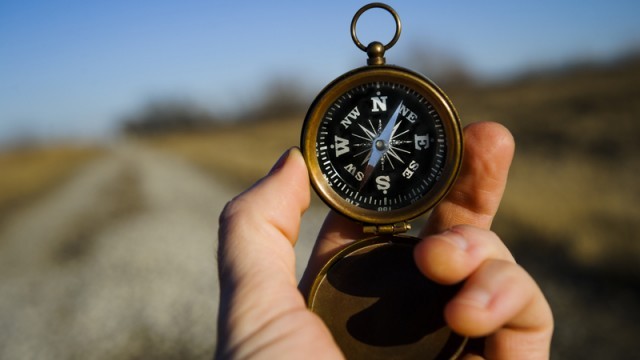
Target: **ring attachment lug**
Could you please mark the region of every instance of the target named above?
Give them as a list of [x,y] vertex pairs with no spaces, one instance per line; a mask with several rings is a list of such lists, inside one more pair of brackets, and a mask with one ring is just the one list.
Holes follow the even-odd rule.
[[366,51],[368,55],[367,64],[370,65],[384,65],[386,61],[384,56],[385,52],[385,48],[383,44],[379,42],[375,41],[367,45]]

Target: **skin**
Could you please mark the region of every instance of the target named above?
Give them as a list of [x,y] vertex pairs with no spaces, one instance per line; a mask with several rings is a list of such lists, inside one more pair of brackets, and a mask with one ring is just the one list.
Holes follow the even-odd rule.
[[[329,214],[321,230],[299,288],[296,284],[294,246],[297,239],[301,216],[310,203],[310,186],[304,161],[298,149],[294,148],[284,154],[267,176],[228,203],[220,217],[218,260],[221,292],[216,359],[223,359],[337,359],[342,357],[328,330],[315,314],[307,310],[303,296],[322,264],[338,251],[361,237],[361,226],[335,213]],[[444,284],[464,283],[460,291],[445,307],[445,318],[450,327],[459,334],[474,337],[485,337],[480,347],[463,355],[462,359],[548,359],[553,326],[553,317],[549,306],[539,287],[526,271],[515,262],[512,255],[497,235],[489,230],[501,200],[514,151],[514,141],[507,129],[495,123],[475,123],[464,129],[465,152],[460,176],[449,195],[434,209],[414,253],[416,264],[423,274],[434,281]]]

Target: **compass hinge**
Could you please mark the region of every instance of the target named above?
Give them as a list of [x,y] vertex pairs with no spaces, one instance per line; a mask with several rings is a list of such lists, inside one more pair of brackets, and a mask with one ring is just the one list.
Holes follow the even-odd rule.
[[380,225],[365,225],[363,228],[363,232],[377,235],[382,234],[395,234],[402,233],[406,232],[411,229],[411,225],[406,222],[400,222],[400,223]]

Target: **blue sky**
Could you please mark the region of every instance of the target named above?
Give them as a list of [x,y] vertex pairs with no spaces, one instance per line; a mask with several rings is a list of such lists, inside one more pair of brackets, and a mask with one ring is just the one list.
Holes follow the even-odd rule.
[[[195,102],[215,113],[234,111],[255,104],[268,81],[281,77],[297,78],[303,88],[314,91],[345,71],[364,64],[365,56],[352,43],[349,33],[350,18],[365,1],[165,1],[161,0],[61,1],[3,0],[0,4],[0,142],[21,137],[94,137],[112,133],[123,116],[139,109],[151,99],[182,99]],[[640,0],[493,1],[458,0],[454,1],[388,1],[399,13],[403,23],[403,34],[396,46],[387,53],[388,62],[400,65],[411,52],[442,53],[455,57],[470,70],[482,77],[501,77],[534,67],[558,65],[574,59],[606,59],[633,47],[640,48]],[[391,17],[380,10],[364,14],[357,30],[364,42],[390,39],[393,31]]]

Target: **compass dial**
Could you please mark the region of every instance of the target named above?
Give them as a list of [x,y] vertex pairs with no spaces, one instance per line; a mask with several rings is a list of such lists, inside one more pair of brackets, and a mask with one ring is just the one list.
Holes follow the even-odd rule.
[[367,209],[386,211],[400,208],[421,198],[431,188],[440,175],[444,163],[446,151],[445,136],[441,121],[429,103],[420,95],[406,86],[383,82],[376,82],[362,85],[347,92],[330,107],[321,122],[317,145],[318,158],[327,159],[320,165],[331,187],[347,201]]
[[320,195],[331,207],[359,221],[378,224],[404,221],[419,215],[433,206],[446,193],[457,173],[460,161],[461,138],[457,115],[444,95],[430,82],[416,74],[400,68],[385,66],[370,70],[357,70],[338,79],[319,95],[307,116],[303,133],[303,147],[311,172],[312,183]]

